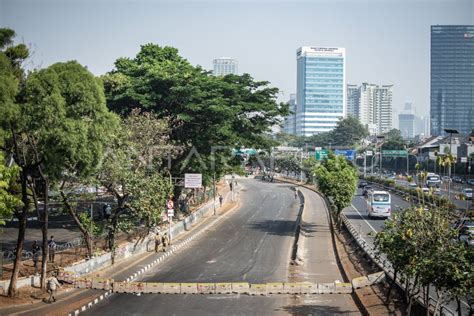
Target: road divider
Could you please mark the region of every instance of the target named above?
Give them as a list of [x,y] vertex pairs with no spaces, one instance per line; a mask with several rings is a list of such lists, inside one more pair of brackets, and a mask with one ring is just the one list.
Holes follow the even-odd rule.
[[[111,290],[116,293],[147,294],[235,294],[259,295],[280,294],[350,294],[356,289],[384,281],[385,277],[384,272],[379,272],[370,275],[353,279],[350,283],[344,283],[337,281],[331,283],[289,282],[252,283],[242,282],[197,283],[189,282],[126,282],[120,282],[105,278],[98,278],[76,277],[74,285],[78,288],[87,289]],[[70,275],[63,276],[70,279]]]

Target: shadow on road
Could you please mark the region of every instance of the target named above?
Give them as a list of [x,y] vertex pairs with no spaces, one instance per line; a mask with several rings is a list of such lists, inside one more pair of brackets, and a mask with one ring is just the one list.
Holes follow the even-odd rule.
[[345,311],[340,309],[342,308],[335,306],[313,305],[297,305],[293,306],[286,306],[281,309],[285,311],[292,315],[329,315],[350,314],[354,314],[354,311]]
[[295,230],[296,220],[265,220],[263,221],[253,222],[248,225],[249,228],[263,232],[273,235],[286,236],[292,236],[295,234]]

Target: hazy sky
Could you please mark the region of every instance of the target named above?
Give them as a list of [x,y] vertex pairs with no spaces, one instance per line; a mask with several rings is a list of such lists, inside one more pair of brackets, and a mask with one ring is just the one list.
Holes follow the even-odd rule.
[[18,34],[17,40],[31,45],[34,54],[31,65],[45,67],[55,62],[74,59],[87,66],[94,74],[99,75],[111,70],[117,57],[136,55],[140,45],[149,42],[177,47],[181,55],[193,63],[211,70],[213,57],[228,56],[238,59],[240,73],[249,73],[259,80],[267,80],[282,91],[281,100],[285,102],[296,89],[296,49],[301,46],[346,47],[346,67],[347,83],[358,84],[365,82],[380,84],[394,84],[394,127],[398,127],[397,115],[406,100],[413,100],[418,115],[426,115],[429,111],[430,39],[430,24],[474,24],[474,0],[341,0],[281,1],[260,0],[248,1],[224,0],[218,1],[176,0],[172,1],[68,0],[0,0],[0,27],[12,27]]

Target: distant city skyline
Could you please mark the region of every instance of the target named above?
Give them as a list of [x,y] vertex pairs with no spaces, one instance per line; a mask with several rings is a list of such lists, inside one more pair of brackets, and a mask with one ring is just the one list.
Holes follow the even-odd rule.
[[381,0],[249,1],[216,1],[84,0],[0,0],[0,27],[10,27],[17,32],[17,42],[24,42],[31,47],[32,57],[27,66],[45,67],[55,62],[70,60],[77,60],[95,74],[100,75],[112,70],[114,62],[120,57],[134,57],[142,44],[151,43],[176,47],[182,56],[194,64],[212,70],[212,60],[219,56],[231,56],[239,61],[239,73],[249,73],[258,80],[267,80],[282,91],[278,101],[287,101],[291,93],[296,93],[296,62],[293,54],[296,47],[314,45],[324,47],[345,47],[347,59],[346,67],[347,83],[374,82],[381,84],[394,84],[393,98],[394,120],[393,125],[398,126],[398,115],[407,99],[414,101],[418,115],[428,115],[430,107],[430,26],[440,24],[474,24],[474,1],[468,0]]

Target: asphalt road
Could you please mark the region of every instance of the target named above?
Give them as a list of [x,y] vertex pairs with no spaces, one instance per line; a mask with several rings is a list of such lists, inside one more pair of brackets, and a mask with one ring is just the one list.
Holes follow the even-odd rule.
[[[240,194],[244,197],[240,208],[226,215],[225,219],[192,244],[190,248],[171,257],[144,275],[140,280],[154,282],[232,282],[245,281],[254,283],[272,281],[286,281],[288,277],[288,269],[295,227],[295,222],[299,205],[294,198],[291,185],[270,183],[253,180],[240,180],[240,184],[243,188]],[[149,315],[153,314],[172,315],[203,315],[216,314],[237,315],[246,314],[263,315],[268,313],[287,315],[294,312],[295,307],[290,296],[282,296],[254,297],[246,295],[163,295],[146,294],[139,296],[128,294],[114,294],[113,296],[83,314],[90,315]],[[325,310],[330,313],[335,311]]]

